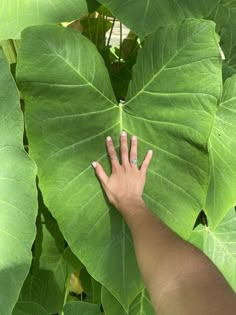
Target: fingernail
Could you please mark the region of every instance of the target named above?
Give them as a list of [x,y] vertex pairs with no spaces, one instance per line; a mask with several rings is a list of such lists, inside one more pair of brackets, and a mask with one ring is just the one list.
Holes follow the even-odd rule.
[[122,131],[121,134],[121,136],[126,136],[128,134],[124,131]]
[[110,136],[107,136],[106,140],[109,141],[111,141],[112,140]]
[[136,136],[132,136],[132,140],[134,141],[138,139],[137,138]]
[[95,161],[93,163],[92,161],[92,165],[95,169],[97,165],[97,163]]
[[148,153],[152,155],[153,154],[153,150],[149,150]]

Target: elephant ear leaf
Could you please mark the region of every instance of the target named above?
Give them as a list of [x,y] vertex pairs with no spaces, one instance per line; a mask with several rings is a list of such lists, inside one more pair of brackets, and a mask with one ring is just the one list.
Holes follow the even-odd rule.
[[236,204],[236,196],[235,194],[236,186],[236,127],[235,122],[236,118],[236,75],[227,79],[224,85],[223,95],[218,109],[216,113],[214,125],[209,139],[210,169],[211,174],[206,203],[205,210],[212,225],[215,226],[222,220],[229,208],[230,208]]
[[150,207],[183,237],[188,237],[199,211],[205,201],[208,179],[207,139],[212,126],[217,103],[221,88],[219,50],[212,22],[192,20],[181,24],[161,29],[147,40],[140,55],[125,104],[117,106],[116,101],[105,65],[94,45],[77,32],[57,26],[39,26],[26,29],[23,33],[17,68],[17,78],[26,103],[26,121],[30,152],[39,167],[39,184],[46,205],[56,219],[65,238],[72,250],[86,267],[90,275],[108,289],[126,310],[143,287],[134,252],[131,235],[124,221],[106,200],[90,163],[95,159],[100,161],[107,171],[110,171],[104,142],[106,136],[111,135],[116,146],[121,129],[138,136],[140,156],[144,156],[147,150],[153,148],[156,159],[152,160],[145,197]]
[[1,71],[0,78],[0,135],[1,133],[0,142],[0,251],[1,255],[0,266],[0,313],[6,315],[10,315],[15,304],[18,298],[19,293],[30,267],[31,261],[31,249],[35,236],[35,225],[37,204],[36,187],[35,183],[36,171],[36,166],[29,158],[27,154],[24,150],[22,141],[23,137],[23,116],[20,107],[20,100],[17,88],[2,50],[0,48],[0,67]]
[[200,249],[212,260],[222,273],[232,287],[235,292],[236,290],[236,250],[235,252],[236,244],[236,215],[235,208],[231,208],[226,215],[216,227],[214,227],[210,224],[206,226],[199,225],[192,233],[189,241]]

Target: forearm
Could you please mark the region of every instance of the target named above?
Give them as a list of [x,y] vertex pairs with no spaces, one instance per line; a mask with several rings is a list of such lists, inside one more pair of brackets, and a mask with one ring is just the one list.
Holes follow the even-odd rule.
[[[128,202],[122,205],[120,209],[132,233],[138,263],[146,286],[153,302],[155,308],[159,315],[211,314],[217,315],[220,314],[231,315],[232,305],[235,305],[235,297],[233,292],[215,266],[211,263],[207,257],[194,247],[180,238],[147,209],[143,201],[141,199],[137,201]],[[222,306],[225,312],[220,312]],[[229,312],[225,309],[229,306]],[[226,303],[222,303],[222,294],[224,302]],[[236,312],[232,310],[232,315]]]

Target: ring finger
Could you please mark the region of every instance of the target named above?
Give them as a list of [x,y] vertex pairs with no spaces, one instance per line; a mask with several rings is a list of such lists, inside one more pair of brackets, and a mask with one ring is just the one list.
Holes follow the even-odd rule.
[[137,146],[138,146],[137,142],[137,138],[136,136],[132,136],[131,138],[131,142],[130,157],[130,161],[131,165],[136,166],[137,166]]

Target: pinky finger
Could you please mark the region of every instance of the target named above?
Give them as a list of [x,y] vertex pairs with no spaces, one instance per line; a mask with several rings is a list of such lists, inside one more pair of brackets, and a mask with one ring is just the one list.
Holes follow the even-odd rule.
[[92,165],[95,170],[96,174],[98,177],[102,185],[106,184],[108,180],[108,177],[102,166],[101,167],[100,163],[94,161],[93,163],[92,161]]
[[150,149],[147,153],[145,158],[141,166],[140,170],[143,175],[146,175],[147,170],[153,155],[153,151],[151,150]]

